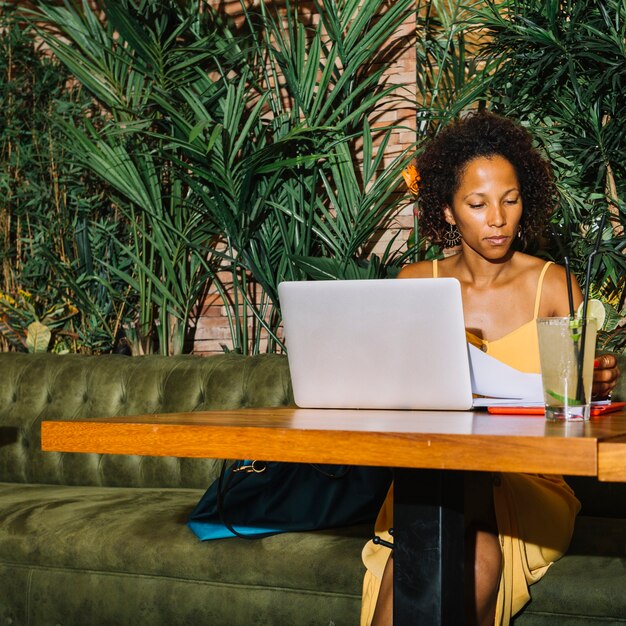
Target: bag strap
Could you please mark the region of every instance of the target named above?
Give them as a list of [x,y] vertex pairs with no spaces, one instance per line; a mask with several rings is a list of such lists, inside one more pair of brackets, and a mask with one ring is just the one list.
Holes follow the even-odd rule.
[[[235,536],[242,539],[254,540],[266,535],[248,536],[237,531],[226,519],[224,511],[224,498],[233,486],[233,478],[235,474],[241,476],[240,480],[234,484],[239,484],[248,477],[256,473],[261,473],[267,470],[267,466],[264,462],[254,461],[248,465],[240,465],[236,468],[234,463],[225,484],[225,481],[227,460],[223,460],[218,480],[217,497],[217,507],[220,520],[225,527]],[[263,464],[263,469],[258,465],[254,464]]]
[[309,464],[312,468],[320,473],[330,479],[340,479],[345,478],[350,471],[353,466],[345,466],[342,472],[339,472],[335,474],[326,471],[322,469],[319,465],[315,464]]

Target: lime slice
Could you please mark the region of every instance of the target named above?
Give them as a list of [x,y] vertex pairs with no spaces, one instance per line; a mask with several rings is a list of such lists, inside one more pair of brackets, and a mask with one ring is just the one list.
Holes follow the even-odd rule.
[[[588,301],[587,314],[587,318],[596,318],[596,329],[600,330],[604,323],[606,317],[606,313],[604,305],[599,299],[591,299]],[[582,301],[578,308],[577,313],[578,318],[582,317],[583,303]]]
[[574,342],[578,342],[581,337],[582,331],[582,323],[580,318],[576,317],[569,320],[569,328],[571,337]]
[[546,394],[560,402],[564,404],[566,403],[569,405],[576,405],[578,401],[574,398],[566,397],[551,390],[546,390]]

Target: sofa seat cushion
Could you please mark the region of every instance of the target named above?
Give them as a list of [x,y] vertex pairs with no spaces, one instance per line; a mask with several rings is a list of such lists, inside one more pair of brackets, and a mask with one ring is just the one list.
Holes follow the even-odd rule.
[[[11,577],[11,567],[58,574],[56,583],[75,587],[74,591],[58,594],[67,605],[81,597],[84,605],[93,593],[94,575],[99,581],[96,586],[103,594],[114,578],[137,576],[137,594],[148,579],[165,584],[165,589],[184,582],[206,589],[195,592],[195,603],[215,619],[226,619],[212,604],[237,602],[233,589],[240,588],[241,611],[248,605],[259,611],[259,604],[244,602],[245,594],[267,592],[267,614],[234,616],[228,603],[223,608],[231,617],[222,623],[272,623],[271,614],[290,619],[288,609],[279,605],[290,603],[303,614],[317,608],[327,610],[336,599],[343,607],[321,622],[314,618],[311,623],[329,623],[349,609],[349,623],[358,623],[362,574],[360,552],[367,538],[367,529],[362,527],[313,533],[290,533],[252,541],[235,538],[201,543],[186,526],[187,517],[202,494],[201,490],[91,487],[0,483],[0,578]],[[67,606],[53,610],[65,614],[64,624],[74,609]],[[154,586],[142,602],[156,602]],[[109,603],[130,602],[128,598],[109,598]],[[211,584],[221,589],[206,593]],[[110,611],[113,607],[105,606],[97,610]],[[104,601],[93,597],[89,602]],[[89,610],[84,606],[74,610]]]
[[626,591],[624,587],[624,577],[626,570],[626,559],[616,557],[580,555],[568,555],[552,566],[541,582],[531,588],[532,601],[515,621],[516,626],[543,624],[547,626],[563,624],[567,626],[597,624],[626,624]]
[[529,626],[541,624],[548,626],[560,624],[570,626],[596,624],[626,624],[626,589],[624,581],[626,574],[626,519],[582,516],[577,519],[573,540],[567,554],[552,566],[540,582],[530,588],[532,600],[514,622],[516,626]]
[[[193,615],[196,623],[259,624],[357,624],[362,576],[360,552],[370,529],[361,527],[313,533],[292,533],[251,541],[233,539],[200,543],[186,525],[187,517],[202,494],[202,490],[92,487],[0,483],[0,585],[12,599],[11,618],[16,623],[45,624],[51,623],[84,624],[87,615],[93,624],[126,623],[131,615],[136,623],[188,623]],[[626,623],[626,596],[623,585],[626,568],[626,519],[579,517],[569,553],[552,566],[542,581],[531,587],[532,601],[514,621],[518,625],[559,624]],[[72,593],[54,593],[61,586]],[[4,615],[3,601],[0,597],[0,615]],[[255,603],[244,600],[255,594]]]
[[[363,534],[351,537],[352,532],[291,533],[254,541],[231,539],[201,543],[186,525],[188,514],[203,493],[196,490],[97,488],[0,483],[0,560],[26,564],[169,576],[251,585],[270,585],[278,587],[360,593],[362,574],[359,564],[361,550],[365,541]],[[352,554],[340,549],[346,543],[353,548]],[[346,562],[331,564],[337,557],[344,555]],[[328,568],[319,568],[320,561],[330,563]]]

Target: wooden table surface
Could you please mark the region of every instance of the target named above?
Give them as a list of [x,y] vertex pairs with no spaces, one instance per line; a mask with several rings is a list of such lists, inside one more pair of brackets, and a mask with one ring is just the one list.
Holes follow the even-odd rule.
[[564,474],[597,476],[600,480],[626,481],[626,411],[607,414],[587,422],[552,423],[539,416],[491,415],[483,412],[409,411],[282,408],[158,414],[82,420],[44,421],[42,425],[42,450],[51,451],[217,458],[242,458],[281,461],[384,466],[395,467]]

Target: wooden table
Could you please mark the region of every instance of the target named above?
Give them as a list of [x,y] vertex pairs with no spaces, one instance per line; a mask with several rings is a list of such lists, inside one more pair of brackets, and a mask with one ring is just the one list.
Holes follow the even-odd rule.
[[394,569],[394,624],[417,624],[462,624],[463,542],[462,471],[517,472],[595,476],[601,480],[626,482],[626,410],[584,422],[550,423],[537,416],[498,416],[480,412],[350,410],[273,408],[149,415],[70,421],[43,421],[42,426],[42,449],[47,451],[253,459],[279,461],[384,466],[396,467],[394,520],[395,530]]

